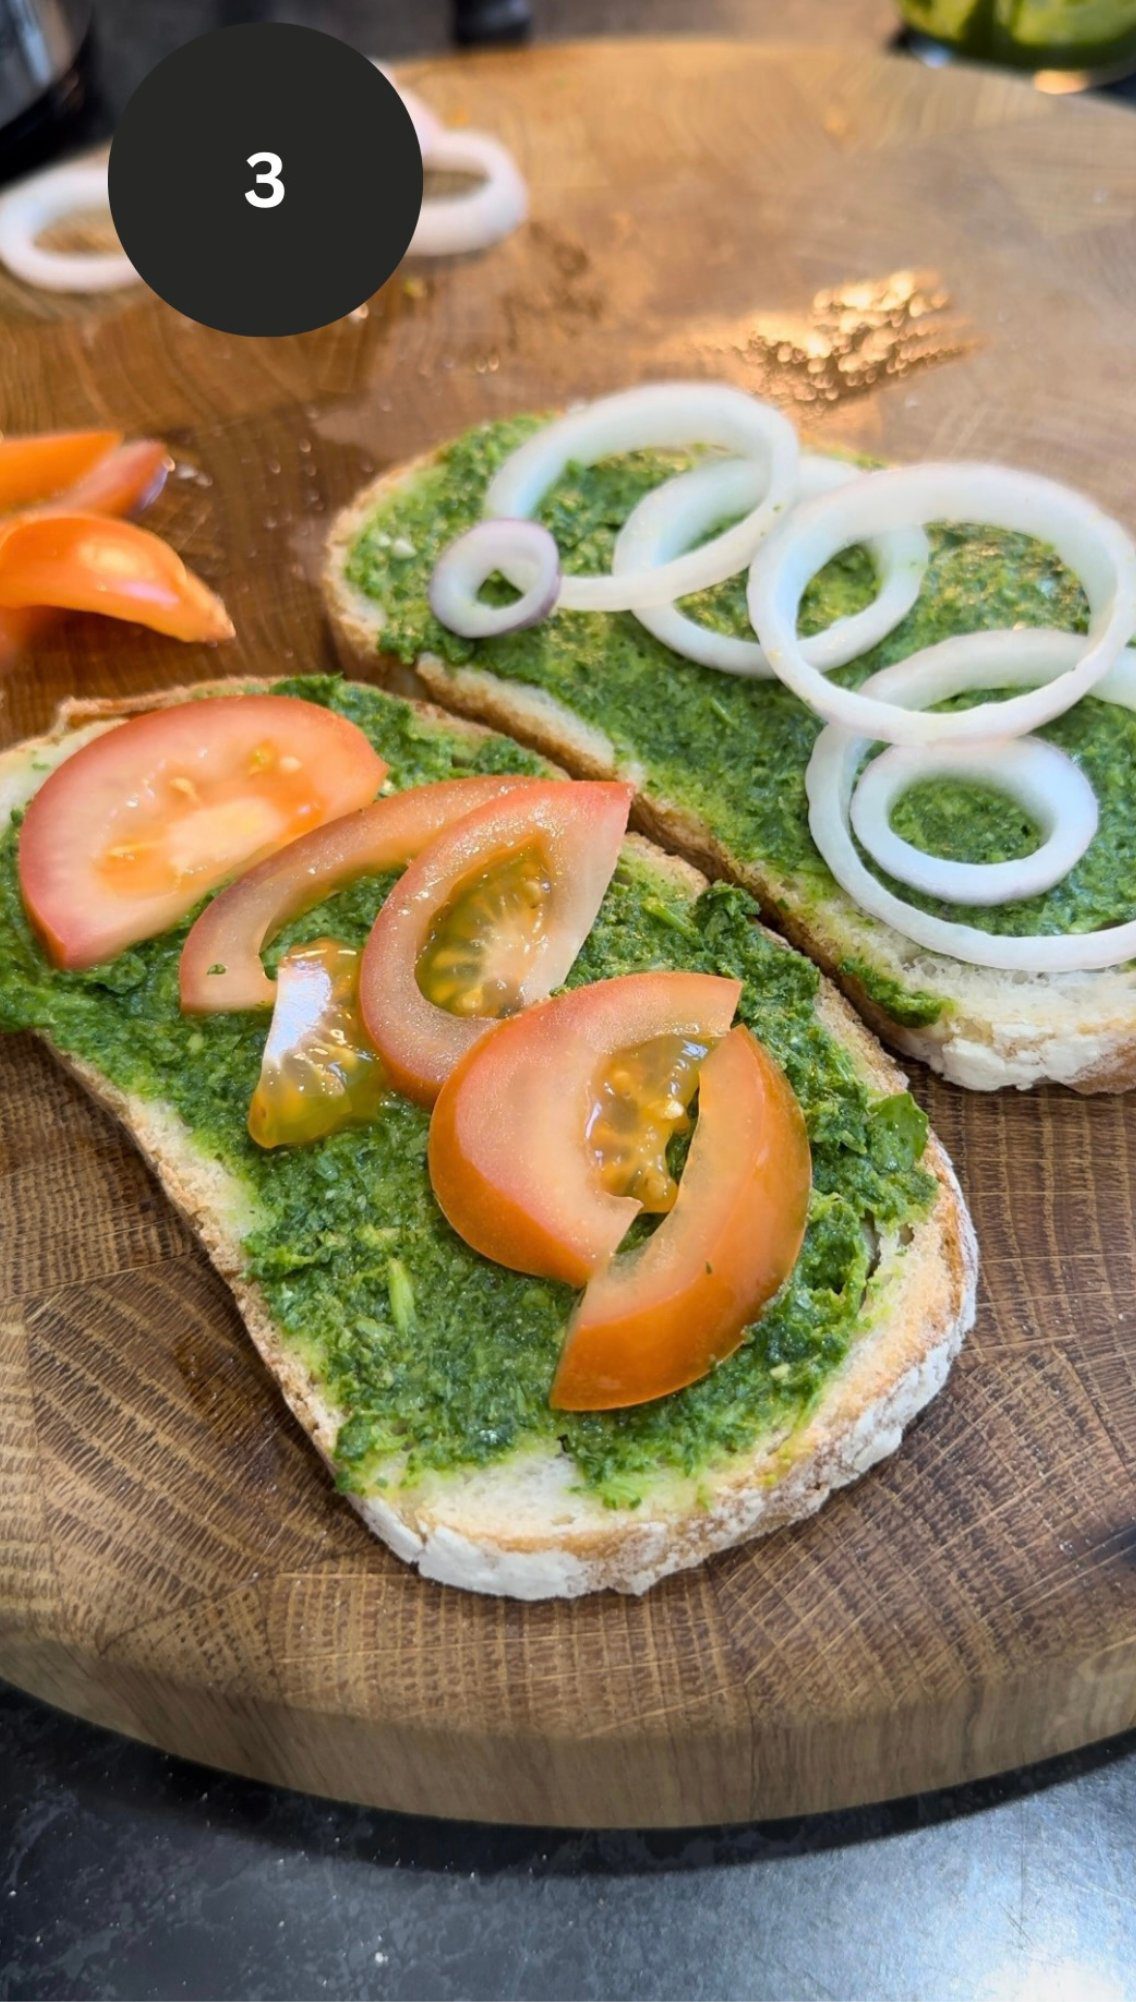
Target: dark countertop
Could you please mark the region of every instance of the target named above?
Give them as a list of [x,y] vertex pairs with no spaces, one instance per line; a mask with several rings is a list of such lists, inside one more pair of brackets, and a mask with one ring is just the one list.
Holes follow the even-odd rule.
[[689,1833],[572,1834],[439,1823],[341,1806],[211,1773],[73,1721],[13,1693],[0,1693],[1,1813],[7,1831],[0,1899],[0,1993],[5,1996],[187,1997],[596,1998],[863,1998],[928,2002],[1127,2002],[1136,1995],[1136,1738],[1002,1780],[901,1804],[805,1820]]
[[[573,1834],[434,1823],[314,1800],[205,1771],[69,1719],[13,1691],[0,1692],[0,1997],[197,1997],[778,1998],[982,1998],[982,2002],[1136,2002],[1136,1736],[1008,1778],[900,1804],[789,1823],[675,1834]],[[397,55],[445,45],[446,0],[334,0],[236,6],[208,0],[99,0],[102,73],[109,122],[154,61],[194,33],[236,18],[308,19],[374,52]],[[535,0],[542,33],[729,31],[828,41],[882,36],[892,18],[886,0],[840,0],[813,0]]]

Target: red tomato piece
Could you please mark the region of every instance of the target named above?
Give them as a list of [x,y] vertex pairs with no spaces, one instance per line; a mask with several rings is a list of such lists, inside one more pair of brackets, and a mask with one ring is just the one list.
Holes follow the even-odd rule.
[[105,454],[60,496],[60,506],[68,512],[105,514],[111,516],[127,516],[143,510],[152,504],[163,488],[172,462],[167,446],[161,440],[142,439],[123,444]]
[[29,804],[20,835],[19,869],[24,905],[57,966],[84,968],[108,960],[127,946],[172,927],[210,888],[321,823],[354,809],[373,797],[387,769],[356,725],[317,705],[293,697],[251,695],[199,699],[137,717],[99,736],[57,767]]
[[0,439],[0,511],[36,505],[58,494],[92,471],[98,462],[121,444],[121,432],[93,431],[49,433]]
[[188,934],[180,962],[181,1007],[187,1012],[213,1012],[272,1006],[277,988],[261,964],[261,953],[285,924],[360,877],[404,867],[443,828],[493,799],[541,781],[504,775],[444,781],[395,794],[312,831],[243,875],[208,904]]
[[740,981],[706,974],[657,971],[620,977],[571,990],[503,1024],[479,1042],[450,1075],[436,1103],[429,1136],[429,1167],[435,1195],[450,1224],[473,1248],[502,1265],[581,1286],[608,1263],[644,1204],[639,1181],[652,1152],[665,1171],[666,1142],[686,1108],[668,1089],[683,1056],[695,1069],[710,1047],[728,1033],[741,991]]
[[233,626],[220,599],[188,569],[170,545],[135,524],[91,513],[42,512],[15,516],[0,526],[0,608],[47,607],[93,612],[134,622],[183,640],[213,642],[233,637]]
[[491,802],[438,835],[408,868],[379,913],[365,950],[359,996],[366,1027],[395,1087],[420,1103],[431,1104],[454,1065],[502,1016],[520,1012],[562,984],[590,930],[619,857],[633,790],[622,784],[549,780]]
[[251,1138],[262,1148],[309,1144],[349,1125],[366,1124],[377,1116],[387,1091],[381,1065],[366,1036],[356,1002],[361,952],[326,937],[290,951],[282,960],[277,978],[275,1006],[258,1082],[250,1105],[248,1127]]
[[586,1410],[621,1408],[654,1400],[699,1380],[734,1351],[750,1326],[791,1275],[804,1238],[811,1185],[810,1151],[802,1110],[784,1075],[750,1032],[739,1025],[711,1053],[700,1068],[698,1120],[673,1209],[643,1246],[617,1257],[590,1281],[568,1332],[550,1399],[556,1409]]
[[[163,489],[171,461],[163,441],[144,439],[114,447],[107,451],[60,496],[60,504],[69,511],[129,515],[148,507]],[[51,623],[55,615],[51,608],[38,606],[0,610],[0,673],[13,664]],[[116,434],[93,434],[110,437]]]

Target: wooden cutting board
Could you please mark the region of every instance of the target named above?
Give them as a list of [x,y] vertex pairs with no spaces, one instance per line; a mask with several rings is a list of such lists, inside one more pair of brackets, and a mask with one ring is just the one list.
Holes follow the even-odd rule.
[[[669,1581],[647,1597],[525,1607],[425,1585],[365,1534],[276,1398],[223,1287],[116,1128],[26,1039],[0,1049],[0,1662],[13,1681],[77,1712],[203,1761],[320,1792],[428,1813],[571,1824],[682,1824],[809,1811],[954,1782],[1067,1749],[1136,1722],[1136,1117],[1129,1102],[1060,1093],[971,1097],[920,1074],[914,1084],[960,1168],[983,1244],[979,1325],[945,1390],[895,1457],[805,1525]],[[318,335],[243,342],[195,327],[139,292],[85,309],[3,287],[0,384],[5,429],[108,422],[169,437],[180,462],[156,520],[228,599],[240,637],[222,656],[78,619],[0,687],[4,739],[41,727],[68,691],[134,692],[219,670],[285,671],[330,660],[314,579],[328,516],[374,470],[480,418],[671,373],[718,375],[783,396],[814,435],[894,456],[993,454],[1068,476],[1133,519],[1136,125],[1125,110],[1046,99],[992,73],[931,74],[898,59],[693,43],[554,47],[429,65],[415,76],[441,112],[500,132],[532,180],[533,223],[489,255],[399,276],[369,308]]]

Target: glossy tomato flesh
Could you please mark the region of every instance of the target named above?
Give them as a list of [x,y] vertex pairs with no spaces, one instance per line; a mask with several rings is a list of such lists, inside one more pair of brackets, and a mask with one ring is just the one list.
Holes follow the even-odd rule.
[[5,511],[35,505],[58,495],[87,474],[122,442],[119,431],[91,431],[16,436],[0,439],[0,510]]
[[164,541],[133,523],[92,512],[68,512],[59,509],[15,516],[0,524],[0,608],[45,607],[92,612],[145,625],[158,632],[187,641],[214,642],[232,637],[233,627],[222,602]]
[[[66,511],[129,515],[148,507],[161,491],[171,463],[167,449],[162,441],[143,439],[108,449],[60,495],[58,505]],[[51,607],[0,608],[0,674],[26,651],[57,615]],[[115,434],[95,434],[101,438]]]
[[361,877],[404,867],[442,829],[493,799],[540,781],[503,775],[443,781],[394,794],[312,831],[243,875],[208,905],[188,934],[180,964],[181,1006],[190,1013],[272,1006],[276,991],[261,962],[261,953],[286,923]]
[[666,1208],[671,1197],[666,1159],[667,1131],[686,1119],[691,1070],[730,1027],[741,990],[739,981],[696,973],[645,972],[579,987],[503,1023],[467,1054],[441,1089],[431,1123],[428,1161],[435,1195],[450,1224],[473,1248],[504,1266],[582,1286],[610,1260],[647,1198],[652,1208]]
[[103,733],[60,764],[30,801],[20,834],[19,869],[24,905],[57,965],[80,969],[107,960],[131,944],[170,928],[215,884],[321,823],[358,807],[374,795],[387,769],[356,725],[317,705],[292,697],[251,695],[200,699],[142,715]]
[[729,1356],[793,1270],[803,1241],[811,1187],[810,1151],[802,1111],[784,1075],[748,1030],[738,1026],[708,1055],[700,1070],[698,1119],[674,1206],[644,1245],[612,1259],[589,1283],[569,1329],[551,1395],[554,1408],[580,1410],[623,1408],[661,1398],[698,1380]]
[[249,1135],[263,1148],[310,1143],[346,1126],[368,1122],[378,1114],[387,1089],[382,1068],[363,1027],[357,1000],[360,951],[325,937],[286,953],[278,969],[273,1017],[248,1118]]
[[502,1017],[527,1008],[563,983],[595,918],[619,856],[633,789],[622,784],[543,780],[484,805],[438,835],[411,864],[380,910],[365,950],[359,997],[368,1031],[397,1090],[428,1106],[459,1059]]

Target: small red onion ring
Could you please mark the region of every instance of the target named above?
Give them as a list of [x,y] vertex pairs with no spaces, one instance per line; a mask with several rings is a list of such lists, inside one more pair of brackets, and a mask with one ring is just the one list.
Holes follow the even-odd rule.
[[641,449],[679,449],[693,445],[717,446],[766,468],[763,496],[742,520],[699,548],[664,562],[621,575],[565,575],[556,608],[568,610],[619,611],[662,605],[725,580],[747,566],[757,546],[790,503],[797,478],[800,447],[793,426],[783,414],[729,384],[675,382],[643,386],[600,399],[570,412],[533,435],[503,463],[490,483],[483,506],[486,516],[530,517],[571,462],[587,465]]
[[[628,517],[616,541],[611,565],[614,576],[664,561],[689,548],[716,523],[752,510],[766,490],[769,473],[754,460],[713,460],[671,478],[645,495]],[[925,535],[919,529],[895,531],[867,542],[879,576],[879,594],[863,611],[840,619],[802,644],[806,660],[825,671],[846,664],[879,643],[902,620],[917,599],[930,553]],[[649,631],[679,656],[728,674],[766,679],[774,674],[757,639],[723,634],[699,623],[674,602],[660,607],[637,607],[635,614]],[[799,503],[859,478],[857,467],[812,453],[801,457],[797,493]],[[781,526],[793,521],[791,511]]]
[[[780,534],[760,551],[749,576],[749,607],[754,625],[775,674],[826,721],[870,738],[899,743],[927,743],[1018,736],[1063,713],[1107,673],[1136,629],[1136,549],[1126,531],[1084,496],[1045,477],[991,464],[921,464],[868,474],[799,508]],[[1074,666],[1008,700],[947,714],[912,711],[865,689],[851,690],[830,682],[807,660],[796,632],[800,603],[806,585],[834,555],[869,536],[902,527],[938,522],[986,523],[1047,542],[1080,580],[1089,603],[1091,623]]]
[[[522,630],[543,620],[555,604],[560,578],[559,554],[555,540],[545,527],[527,520],[494,519],[480,522],[452,542],[439,558],[431,578],[428,592],[430,608],[441,625],[464,638],[478,639]],[[498,572],[523,595],[507,606],[493,606],[479,600],[478,593],[488,578]]]

